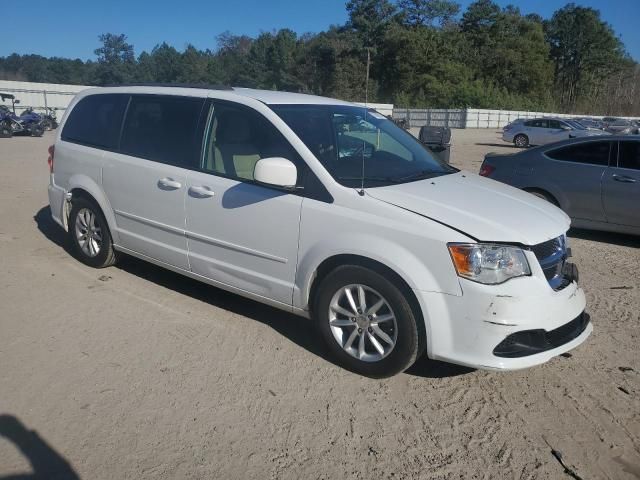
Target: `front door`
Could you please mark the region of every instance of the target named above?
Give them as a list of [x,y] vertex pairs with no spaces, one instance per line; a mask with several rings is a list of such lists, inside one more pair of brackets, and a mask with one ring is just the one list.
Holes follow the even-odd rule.
[[603,180],[603,200],[607,222],[621,225],[640,226],[640,140],[624,140],[619,142],[619,153],[617,166],[609,168]]
[[566,213],[572,218],[599,221],[605,221],[603,205],[601,198],[601,189],[603,179],[609,169],[609,159],[614,146],[614,142],[608,141],[587,141],[548,150],[544,154],[554,161],[545,162],[544,174],[547,178],[548,183],[557,185],[556,192],[563,197],[561,204]]
[[258,112],[246,106],[224,101],[213,101],[208,114],[200,171],[189,172],[187,176],[186,217],[186,232],[191,270],[214,281],[285,304],[291,305],[297,260],[299,228],[302,197],[290,192],[260,185],[253,181],[254,164],[261,158],[285,157],[297,164],[300,173],[301,162],[294,150],[272,124]]

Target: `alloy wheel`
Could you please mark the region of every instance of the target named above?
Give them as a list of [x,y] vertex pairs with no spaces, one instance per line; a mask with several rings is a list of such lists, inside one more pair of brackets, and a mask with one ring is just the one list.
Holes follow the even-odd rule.
[[76,239],[83,253],[89,257],[95,257],[100,253],[102,246],[102,231],[96,220],[96,214],[88,208],[83,208],[78,211],[75,222],[75,229]]
[[334,295],[330,303],[328,315],[330,327],[335,339],[345,352],[357,359],[367,362],[377,362],[390,354],[396,344],[398,332],[396,317],[388,302],[381,294],[367,286],[359,284],[353,284],[342,287]]

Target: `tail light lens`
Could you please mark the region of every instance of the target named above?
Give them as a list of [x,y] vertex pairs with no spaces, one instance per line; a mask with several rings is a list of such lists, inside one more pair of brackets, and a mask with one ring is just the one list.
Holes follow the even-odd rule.
[[50,173],[53,173],[54,169],[54,159],[55,145],[52,145],[48,147],[48,157],[47,162],[49,167]]
[[494,166],[484,163],[483,163],[480,169],[479,174],[481,176],[487,177],[493,173],[496,169]]

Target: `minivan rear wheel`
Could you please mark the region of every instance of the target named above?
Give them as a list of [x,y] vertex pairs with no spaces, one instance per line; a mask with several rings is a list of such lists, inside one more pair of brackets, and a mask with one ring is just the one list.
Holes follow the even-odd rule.
[[81,197],[73,200],[68,225],[68,230],[72,250],[76,257],[85,264],[95,268],[103,268],[113,265],[116,261],[116,256],[108,226],[100,208],[93,202]]
[[529,140],[527,136],[523,134],[519,134],[514,137],[514,143],[516,147],[523,148],[527,147],[529,144]]
[[378,272],[356,265],[337,267],[322,280],[318,288],[313,310],[313,316],[320,333],[337,363],[351,371],[374,378],[388,377],[404,371],[414,363],[420,350],[420,342],[416,317],[408,300],[399,288]]

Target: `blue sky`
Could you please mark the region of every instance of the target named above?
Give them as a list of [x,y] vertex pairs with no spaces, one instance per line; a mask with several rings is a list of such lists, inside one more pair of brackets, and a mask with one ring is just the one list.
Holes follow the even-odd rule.
[[[165,1],[108,0],[99,2],[93,0],[11,0],[2,7],[3,33],[0,45],[0,57],[14,52],[87,59],[94,58],[93,50],[98,47],[98,34],[107,32],[125,33],[135,48],[136,55],[164,41],[181,50],[190,42],[199,48],[216,48],[216,35],[227,30],[237,34],[247,34],[253,36],[261,32],[282,28],[290,28],[299,33],[322,31],[332,24],[342,24],[346,21],[345,0],[304,0],[296,2],[281,0],[255,0]],[[600,10],[603,18],[612,25],[634,58],[640,62],[640,29],[637,22],[640,17],[640,0],[575,0],[575,3]],[[525,13],[536,12],[546,18],[569,1],[563,0],[498,0],[499,5],[515,4]],[[464,9],[472,0],[458,0]]]

